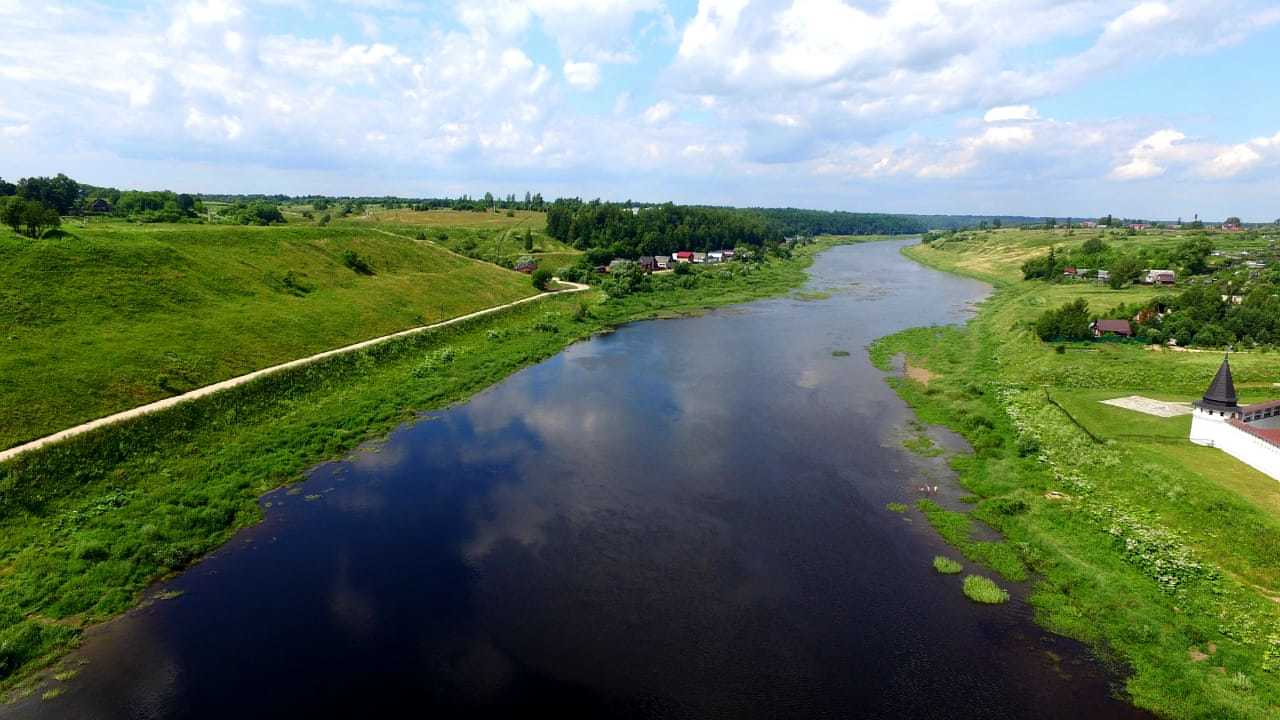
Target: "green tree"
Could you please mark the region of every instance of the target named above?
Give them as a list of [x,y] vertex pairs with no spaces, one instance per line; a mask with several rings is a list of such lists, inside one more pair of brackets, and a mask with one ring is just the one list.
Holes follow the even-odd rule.
[[1109,286],[1113,289],[1120,289],[1137,279],[1142,271],[1141,263],[1135,256],[1127,254],[1119,257],[1112,265],[1110,271]]
[[1034,327],[1037,336],[1043,341],[1068,340],[1086,340],[1093,336],[1090,328],[1091,318],[1087,301],[1082,298],[1066,304],[1059,308],[1045,311],[1036,321]]
[[544,268],[539,268],[532,273],[531,280],[533,287],[541,291],[545,291],[553,277],[552,272]]
[[530,229],[526,227],[524,234],[524,250],[527,252],[532,252],[534,245],[534,240]]

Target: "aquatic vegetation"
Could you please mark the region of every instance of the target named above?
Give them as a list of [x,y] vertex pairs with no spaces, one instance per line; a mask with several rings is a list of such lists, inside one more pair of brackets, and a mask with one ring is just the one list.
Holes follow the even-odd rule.
[[976,602],[986,604],[1000,604],[1008,601],[1010,596],[1008,592],[1000,587],[993,581],[983,576],[969,575],[963,580],[963,591],[967,597]]
[[850,357],[850,352],[846,350],[833,350],[831,354],[834,357]]
[[950,558],[943,556],[934,556],[932,565],[940,574],[957,574],[963,571],[963,566],[958,562]]
[[901,514],[906,512],[909,508],[909,506],[903,503],[897,502],[891,502],[886,505],[886,509],[892,512]]

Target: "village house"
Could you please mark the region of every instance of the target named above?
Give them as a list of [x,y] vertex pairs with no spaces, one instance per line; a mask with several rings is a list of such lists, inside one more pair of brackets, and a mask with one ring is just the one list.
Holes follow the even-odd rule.
[[538,267],[536,261],[527,259],[517,262],[514,269],[519,272],[527,274],[532,274]]
[[643,256],[639,258],[638,262],[642,270],[646,272],[653,272],[658,269],[656,259],[651,256]]
[[1101,319],[1093,322],[1090,326],[1094,337],[1099,338],[1110,335],[1112,336],[1133,337],[1133,332],[1129,320],[1119,320]]
[[705,263],[706,258],[706,254],[701,252],[694,252],[692,255],[692,262],[696,264],[700,264]]
[[629,260],[621,258],[618,258],[611,261],[607,267],[607,272],[611,273],[629,263],[634,262]]
[[1105,270],[1100,270],[1097,272],[1096,279],[1099,282],[1109,282],[1111,277],[1109,271]]
[[1171,270],[1148,270],[1143,277],[1142,282],[1149,285],[1174,285],[1176,280],[1176,274]]
[[1193,443],[1220,449],[1272,478],[1280,480],[1280,401],[1272,401],[1246,406],[1239,406],[1228,358],[1224,358],[1223,362],[1203,398],[1195,403],[1190,439]]
[[678,263],[691,263],[694,259],[694,253],[691,251],[678,251],[671,256],[673,260]]
[[723,250],[721,252],[723,260],[728,261],[732,260],[734,257],[734,250]]
[[723,252],[719,251],[712,251],[707,254],[705,262],[711,264],[723,262]]
[[658,270],[665,270],[670,268],[672,260],[669,256],[663,255],[659,255],[654,257],[655,268]]

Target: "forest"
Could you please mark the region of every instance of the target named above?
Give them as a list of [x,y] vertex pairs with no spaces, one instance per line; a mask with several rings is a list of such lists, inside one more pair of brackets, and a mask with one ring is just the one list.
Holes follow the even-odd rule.
[[782,242],[783,234],[777,225],[757,212],[722,208],[666,205],[630,209],[622,205],[598,201],[586,202],[576,199],[560,199],[547,207],[547,234],[580,250],[597,250],[611,257],[627,258],[672,253],[680,250],[707,251],[747,246],[758,247]]

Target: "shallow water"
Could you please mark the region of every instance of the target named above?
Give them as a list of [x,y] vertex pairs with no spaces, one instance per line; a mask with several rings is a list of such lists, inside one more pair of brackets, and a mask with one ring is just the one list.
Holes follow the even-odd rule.
[[409,424],[344,461],[321,465],[302,486],[263,498],[266,520],[155,592],[181,592],[91,631],[78,658],[86,663],[55,700],[32,699],[0,711],[12,717],[109,718],[339,717],[412,709],[412,715],[496,716],[541,709],[565,716],[655,717],[1144,718],[1111,695],[1114,683],[1076,643],[1042,633],[1021,599],[997,607],[975,606],[962,596],[959,578],[936,575],[930,558],[946,549],[921,519],[888,512],[885,503],[915,500],[917,486],[938,472],[900,448],[908,412],[866,359],[866,343],[909,326],[963,321],[986,287],[906,262],[894,242],[835,248],[819,256],[808,291],[830,293],[823,299],[762,301],[692,319],[638,323],[577,345],[460,405]]

